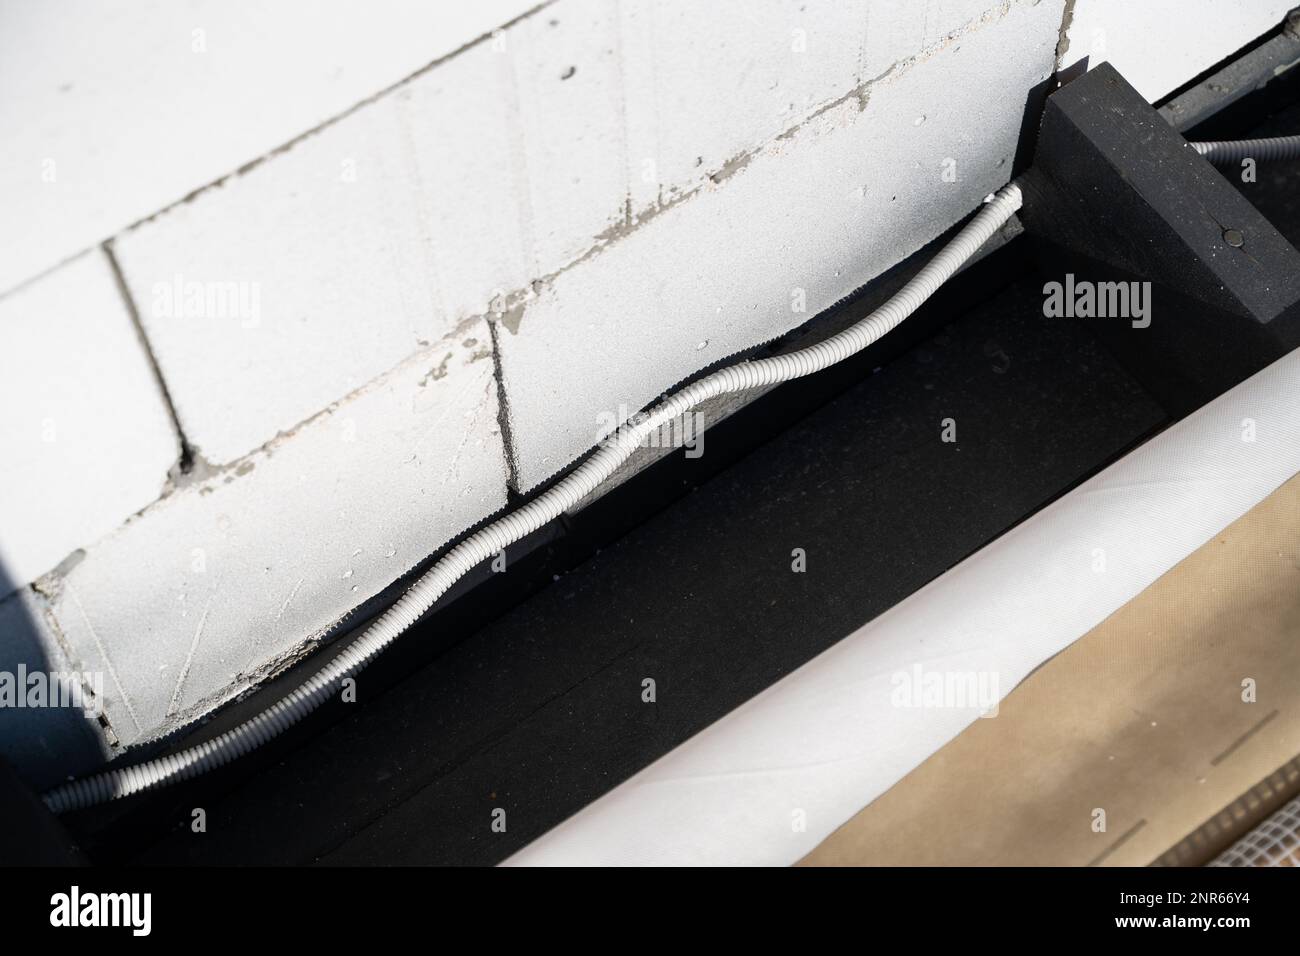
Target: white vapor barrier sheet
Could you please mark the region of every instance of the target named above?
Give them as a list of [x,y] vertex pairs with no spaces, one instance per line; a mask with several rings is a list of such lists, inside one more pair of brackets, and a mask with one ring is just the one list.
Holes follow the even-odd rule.
[[[1006,694],[1040,664],[1078,639],[1300,471],[1300,357],[1297,350],[1134,451],[663,757],[506,861],[506,865],[789,865],[981,716],[976,686]],[[938,692],[935,676],[952,679],[949,692]]]

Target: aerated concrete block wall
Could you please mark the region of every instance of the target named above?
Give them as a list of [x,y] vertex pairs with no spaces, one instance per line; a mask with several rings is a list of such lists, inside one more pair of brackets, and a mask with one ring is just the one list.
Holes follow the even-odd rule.
[[40,786],[195,720],[305,653],[331,626],[443,544],[573,463],[613,426],[697,370],[789,331],[945,231],[1008,179],[1032,95],[1060,66],[1109,57],[1155,98],[1277,24],[1287,4],[1004,0],[554,0],[550,3],[248,2],[21,3],[0,2],[0,438],[0,672],[55,670],[93,705],[82,709],[0,706],[0,750]]

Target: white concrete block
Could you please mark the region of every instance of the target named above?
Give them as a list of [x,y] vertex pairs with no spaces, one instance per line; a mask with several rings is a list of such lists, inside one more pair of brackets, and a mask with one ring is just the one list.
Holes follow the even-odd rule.
[[987,13],[1002,10],[1001,0],[930,0],[902,5],[891,0],[780,0],[764,3],[741,0],[707,3],[639,0],[624,7],[624,37],[650,37],[638,56],[649,61],[638,70],[627,70],[628,127],[647,127],[636,138],[645,144],[629,157],[635,177],[643,187],[647,168],[658,170],[654,195],[642,188],[634,213],[655,201],[667,201],[746,161],[747,155],[820,108]]
[[[592,236],[622,214],[622,168],[607,162],[601,110],[615,116],[606,57],[593,55],[569,80],[560,79],[573,57],[543,55],[551,47],[535,31],[565,32],[530,17],[499,48],[494,42],[478,46],[240,178],[125,235],[116,246],[189,439],[209,461],[227,463],[391,368],[467,316],[486,313],[494,297],[501,298],[592,245]],[[194,282],[203,290],[229,285],[246,293],[240,310],[176,307],[169,289]]]
[[[512,47],[513,89],[506,89],[502,122],[510,131],[515,188],[520,204],[518,218],[508,225],[519,230],[525,256],[525,282],[544,276],[588,252],[600,234],[624,221],[627,192],[627,179],[622,66],[620,6],[603,0],[566,0],[540,15],[523,21],[506,34]],[[509,184],[487,181],[478,188],[508,188]]]
[[[95,687],[102,675],[74,673],[49,625],[43,600],[26,587],[0,600],[0,755],[32,786],[41,790],[63,780],[67,776],[92,769],[105,759],[110,749],[96,717]],[[72,683],[91,692],[78,697],[71,692]]]
[[1061,60],[1064,69],[1086,60],[1089,68],[1108,61],[1149,101],[1157,101],[1279,24],[1296,0],[1237,0],[1231,4],[1215,0],[1077,0],[1067,33],[1068,45]]
[[389,375],[221,474],[173,493],[94,548],[52,589],[54,613],[76,665],[106,673],[106,714],[125,745],[149,738],[201,714],[250,685],[454,536],[505,504],[505,466],[497,419],[496,389],[487,326],[479,320],[418,354]]
[[[1003,9],[993,0],[959,0],[931,4],[924,22],[904,38],[882,30],[880,62],[872,62],[864,42],[866,21],[911,22],[913,15],[883,1],[709,5],[641,0],[620,7],[597,0],[565,0],[450,60],[298,145],[120,238],[115,244],[190,441],[211,461],[226,463],[385,371],[466,316],[511,309],[534,282],[545,280],[703,183],[732,174],[757,146],[856,86],[864,70],[888,68],[882,57],[984,11]],[[240,315],[155,305],[156,291],[189,283],[248,291]]]
[[944,39],[951,34],[970,29],[981,21],[995,19],[1003,15],[1011,4],[1026,0],[922,0],[922,2],[904,4],[883,2],[873,2],[866,27],[865,52],[867,64],[863,79],[870,79],[879,75],[893,64],[917,55],[920,51],[942,49]]
[[[851,96],[759,151],[733,176],[680,202],[553,279],[498,336],[519,483],[529,489],[564,467],[595,443],[620,405],[637,410],[700,368],[788,331],[940,234],[1008,180],[1029,91],[1053,71],[1062,2],[1016,5],[885,76],[864,90],[866,102]],[[943,180],[949,158],[955,162],[955,182]]]
[[374,144],[403,142],[400,108],[392,105],[356,114],[271,162],[119,239],[114,247],[188,439],[205,459],[217,465],[233,461],[387,371],[421,347],[444,336],[456,325],[443,306],[437,278],[442,245],[428,231],[405,193],[414,150],[405,147],[392,154]]
[[650,39],[637,53],[627,86],[628,124],[642,147],[628,158],[638,189],[635,213],[700,185],[827,102],[859,85],[868,70],[889,65],[866,63],[865,39],[874,14],[886,20],[903,19],[897,10],[872,0],[755,3],[737,0],[708,4],[639,0],[625,7],[623,35]]
[[7,290],[276,148],[529,10],[534,0],[477,0],[471,4],[427,3],[416,0],[281,0],[272,4],[249,0],[138,0],[130,4],[61,0],[34,3],[6,0],[0,8],[0,140],[5,147],[0,169],[0,291]]
[[[16,586],[51,570],[77,548],[88,546],[161,495],[169,469],[179,457],[179,443],[146,356],[103,252],[96,250],[0,300],[0,443],[6,461],[0,471],[0,573]],[[0,585],[0,598],[12,589]]]

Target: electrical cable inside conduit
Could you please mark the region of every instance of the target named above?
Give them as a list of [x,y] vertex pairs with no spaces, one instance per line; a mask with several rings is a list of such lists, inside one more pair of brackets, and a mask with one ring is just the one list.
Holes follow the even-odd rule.
[[[967,225],[897,293],[866,317],[824,341],[792,353],[741,362],[708,375],[618,428],[586,461],[536,499],[492,522],[451,549],[332,661],[281,700],[211,740],[136,765],[107,770],[57,786],[44,794],[44,802],[56,814],[87,807],[198,776],[228,763],[268,742],[318,708],[344,679],[355,674],[410,627],[465,573],[555,518],[596,489],[655,431],[711,397],[789,381],[827,368],[867,348],[906,319],[969,260],[1022,205],[1021,191],[1015,180],[994,194]],[[1279,159],[1300,157],[1300,135],[1270,140],[1190,144],[1213,162],[1232,162],[1240,158]]]

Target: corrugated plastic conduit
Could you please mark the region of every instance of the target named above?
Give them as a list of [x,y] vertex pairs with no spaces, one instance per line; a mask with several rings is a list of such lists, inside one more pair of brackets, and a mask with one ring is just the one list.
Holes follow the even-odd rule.
[[1233,141],[1196,142],[1191,144],[1199,154],[1211,162],[1220,165],[1236,164],[1245,159],[1252,159],[1258,162],[1280,161],[1300,158],[1300,135],[1273,138]]
[[[48,808],[59,813],[94,805],[198,776],[247,754],[299,722],[335,693],[340,681],[355,674],[420,619],[453,584],[477,565],[546,524],[596,489],[655,431],[712,397],[780,383],[816,373],[867,348],[911,315],[974,255],[1021,206],[1022,192],[1014,180],[991,197],[967,225],[896,294],[865,318],[824,341],[795,352],[735,364],[704,377],[619,428],[583,463],[539,497],[494,521],[452,548],[331,662],[282,699],[246,721],[212,739],[135,765],[103,771],[53,788],[43,796]],[[1300,156],[1300,136],[1273,140],[1191,144],[1213,162],[1232,162],[1248,156],[1263,160]]]

